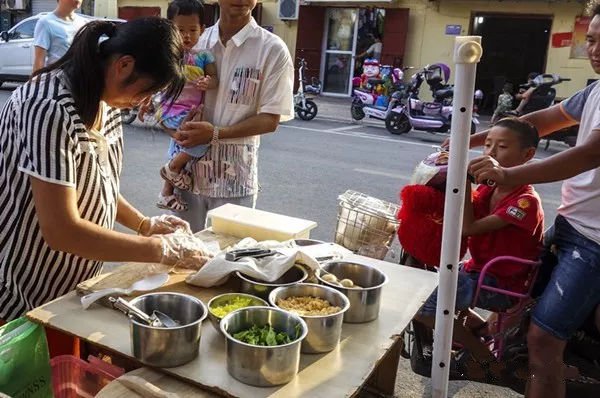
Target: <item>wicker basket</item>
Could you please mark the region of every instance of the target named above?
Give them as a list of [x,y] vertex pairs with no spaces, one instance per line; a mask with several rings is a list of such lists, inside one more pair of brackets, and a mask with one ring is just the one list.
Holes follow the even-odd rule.
[[398,205],[375,198],[356,191],[349,190],[338,197],[339,202],[335,242],[358,254],[382,260],[386,255],[394,235],[398,227],[398,222],[396,218],[399,209]]

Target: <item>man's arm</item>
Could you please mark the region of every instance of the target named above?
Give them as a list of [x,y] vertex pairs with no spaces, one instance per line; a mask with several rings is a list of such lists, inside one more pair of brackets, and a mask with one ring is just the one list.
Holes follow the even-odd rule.
[[564,180],[600,166],[600,130],[594,130],[585,144],[568,149],[545,159],[510,168],[503,168],[493,159],[487,156],[477,158],[470,162],[469,169],[478,182],[488,179],[500,184],[520,185],[552,182]]
[[[219,139],[227,139],[247,137],[273,132],[277,129],[281,115],[265,113],[262,113],[248,118],[239,123],[219,129]],[[213,136],[214,127],[212,123],[204,121],[199,122],[187,122],[176,134],[177,143],[185,147],[191,147],[210,143]]]
[[32,72],[33,73],[34,73],[45,66],[45,62],[47,54],[47,50],[41,47],[35,46],[33,67]]
[[47,21],[42,17],[37,23],[35,27],[34,34],[34,60],[33,64],[32,73],[34,73],[38,70],[44,67],[46,62],[47,52],[50,47],[51,43],[51,36],[49,27]]
[[[578,124],[577,121],[569,117],[563,109],[561,104],[558,104],[551,107],[522,116],[520,119],[525,120],[533,124],[537,128],[539,137],[543,137],[556,131]],[[473,135],[470,137],[470,148],[481,146],[483,145],[489,131],[489,129]],[[445,141],[442,146],[447,143]]]

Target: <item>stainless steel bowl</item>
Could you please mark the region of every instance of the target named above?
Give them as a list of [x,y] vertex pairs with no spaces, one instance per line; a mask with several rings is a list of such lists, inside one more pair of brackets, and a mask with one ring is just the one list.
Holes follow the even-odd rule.
[[222,318],[212,313],[211,309],[228,303],[236,297],[246,297],[252,299],[251,304],[247,307],[258,306],[269,306],[268,302],[258,297],[252,295],[240,293],[226,293],[214,297],[209,301],[207,305],[208,309],[208,318],[210,319],[211,323],[218,332],[222,333],[220,325]]
[[271,291],[278,287],[291,285],[303,282],[308,276],[307,272],[302,267],[295,265],[291,268],[278,279],[272,282],[261,281],[245,275],[236,270],[236,274],[241,281],[241,291],[244,293],[260,297],[266,301]]
[[303,283],[290,286],[277,288],[270,293],[269,298],[270,304],[279,308],[276,303],[280,299],[284,299],[290,297],[305,297],[307,296],[320,298],[328,301],[331,305],[340,307],[342,309],[336,313],[328,315],[299,315],[306,323],[308,327],[308,333],[306,338],[302,343],[301,352],[310,354],[328,352],[333,350],[339,343],[342,330],[342,326],[344,314],[350,307],[349,299],[342,293],[332,288],[326,286],[314,284]]
[[202,321],[206,318],[208,312],[206,307],[201,300],[189,295],[176,293],[163,292],[146,294],[132,300],[131,304],[150,315],[155,309],[162,312],[178,322],[181,326],[170,328],[153,327],[130,318],[130,331],[133,356],[145,364],[156,367],[173,367],[182,365],[195,359],[199,353]]
[[[300,350],[301,344],[307,335],[308,329],[306,323],[298,316],[277,308],[267,307],[248,307],[231,312],[221,320],[221,330],[226,337],[227,369],[231,376],[243,383],[261,387],[269,387],[284,384],[293,379],[299,370]],[[275,330],[287,333],[291,336],[295,336],[297,328],[300,327],[300,335],[296,340],[290,343],[273,347],[251,345],[235,339],[233,335],[240,331],[248,329],[254,325],[263,326],[269,323]]]
[[379,270],[373,267],[361,264],[341,261],[333,261],[322,265],[323,270],[336,276],[338,280],[349,279],[362,288],[346,288],[332,284],[323,280],[319,274],[318,279],[323,284],[331,287],[345,294],[348,298],[350,302],[350,308],[344,315],[344,322],[351,323],[360,323],[372,321],[378,317],[380,306],[382,288],[387,282],[387,276]]

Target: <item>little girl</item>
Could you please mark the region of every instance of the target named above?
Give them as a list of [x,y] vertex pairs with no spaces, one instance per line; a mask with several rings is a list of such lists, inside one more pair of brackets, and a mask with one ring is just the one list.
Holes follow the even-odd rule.
[[195,52],[192,49],[196,44],[204,28],[203,21],[203,7],[199,0],[175,0],[168,5],[167,18],[176,25],[182,37],[185,50],[185,64],[186,84],[180,95],[174,100],[167,98],[163,98],[160,105],[158,118],[161,125],[172,138],[169,150],[170,161],[160,169],[160,174],[164,181],[164,185],[158,197],[158,201],[156,205],[160,208],[179,212],[187,210],[187,204],[174,192],[174,188],[191,191],[193,183],[191,175],[186,169],[186,165],[192,160],[203,157],[208,149],[208,145],[200,145],[189,148],[184,148],[178,145],[173,138],[181,124],[202,104],[204,97],[204,91],[216,88],[218,84],[217,71],[213,55],[207,51]]

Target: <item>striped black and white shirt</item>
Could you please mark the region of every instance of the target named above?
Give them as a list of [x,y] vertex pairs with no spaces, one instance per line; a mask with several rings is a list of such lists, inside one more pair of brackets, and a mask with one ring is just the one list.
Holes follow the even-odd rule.
[[103,105],[102,128],[98,131],[87,129],[78,115],[65,76],[60,72],[53,72],[38,77],[14,91],[0,113],[0,319],[11,320],[34,308],[73,290],[78,283],[96,275],[100,271],[101,263],[51,249],[42,237],[32,195],[30,176],[51,183],[70,187],[76,190],[79,214],[84,219],[106,228],[112,228],[116,217],[123,144],[119,111]]

